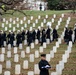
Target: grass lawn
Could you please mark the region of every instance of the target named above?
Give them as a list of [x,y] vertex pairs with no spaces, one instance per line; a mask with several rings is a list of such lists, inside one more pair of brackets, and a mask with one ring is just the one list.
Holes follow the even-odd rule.
[[[58,30],[59,38],[64,30],[65,24],[66,26],[66,19],[67,21],[68,17],[71,17],[71,21],[70,22],[69,27],[73,27],[71,28],[73,29],[76,22],[76,13],[75,15],[71,14],[71,10],[59,11],[53,11],[47,10],[49,11],[23,11],[25,12],[27,16],[25,17],[27,17],[26,21],[24,21],[24,23],[19,25],[20,26],[19,29],[16,25],[20,23],[20,21],[15,23],[18,23],[16,24],[12,24],[12,23],[11,21],[12,26],[10,29],[9,26],[4,23],[6,28],[7,26],[8,28],[8,30],[6,32],[8,33],[9,30],[12,30],[13,27],[16,27],[16,31],[19,30],[21,30],[21,26],[22,28],[23,26],[25,30],[30,28],[38,17],[38,15],[41,15],[41,19],[38,20],[38,24],[35,25],[37,26],[33,28],[35,29],[39,28],[37,27],[40,26],[41,22],[43,22],[43,20],[45,17],[45,15],[49,15],[50,16],[46,19],[47,23],[49,20],[50,22],[53,17],[53,14],[56,14],[57,15],[55,19],[55,21],[56,22],[52,23],[52,28],[55,28],[57,24],[59,19],[60,19],[62,13],[66,14],[65,15],[62,22],[61,21],[61,25],[60,25]],[[21,57],[21,51],[26,51],[26,46],[27,48],[27,45],[23,45],[23,49],[22,50],[18,49],[19,58],[19,62],[17,63],[16,63],[12,60],[14,60],[14,55],[15,55],[13,51],[13,47],[11,50],[12,56],[11,58],[7,58],[7,53],[8,51],[7,46],[5,47],[6,51],[5,56],[5,61],[2,63],[1,61],[0,64],[4,65],[3,66],[3,69],[2,74],[0,74],[1,75],[4,75],[4,72],[8,70],[9,71],[11,72],[11,75],[15,75],[15,66],[16,64],[20,64],[21,65],[21,74],[19,75],[27,75],[28,71],[34,71],[34,64],[38,64],[39,60],[40,62],[40,56],[39,58],[35,58],[35,59],[34,63],[29,62],[29,68],[28,70],[24,70],[22,67],[23,66],[23,62],[24,60],[28,60],[29,61],[29,55],[31,54],[35,54],[36,49],[37,50],[39,51],[40,44],[37,45],[36,44],[34,49],[31,49],[31,50],[30,54],[26,54],[26,52],[25,53],[25,58],[21,58],[20,55]],[[72,52],[70,55],[70,59],[69,57],[68,61],[65,65],[65,67],[63,71],[62,75],[76,75],[76,43],[73,45]],[[64,40],[62,40],[62,42],[60,46],[57,50],[57,54],[56,52],[54,58],[52,58],[50,62],[48,63],[50,63],[52,67],[56,68],[56,66],[62,58],[62,56],[65,52],[67,48],[67,46],[64,42]],[[15,12],[13,16],[11,15],[3,15],[4,18],[9,21],[9,18],[13,18],[13,20],[16,20],[17,16],[18,18],[19,16],[20,20],[23,20],[24,15],[18,12]],[[43,53],[47,54],[51,53],[50,52],[53,48],[53,46],[55,46],[56,41],[53,42],[48,45],[47,46],[46,50],[45,48]],[[6,69],[6,62],[7,60],[11,60],[12,66],[12,68],[10,69]],[[30,20],[30,16],[33,16],[34,18],[29,25],[28,24],[26,29],[24,26],[25,23],[27,24],[27,21]],[[4,30],[1,25],[3,22],[0,22],[0,30]],[[48,28],[46,26],[46,23],[44,23],[44,28]],[[52,72],[55,72],[55,70],[50,70],[50,74]],[[1,53],[1,47],[0,49],[0,55]]]

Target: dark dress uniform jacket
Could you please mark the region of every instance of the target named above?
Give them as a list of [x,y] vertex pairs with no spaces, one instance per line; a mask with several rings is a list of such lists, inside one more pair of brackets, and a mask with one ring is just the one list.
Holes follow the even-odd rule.
[[47,65],[51,66],[50,65],[46,60],[41,60],[39,63],[40,75],[49,75],[49,73],[48,69],[44,68],[41,68]]

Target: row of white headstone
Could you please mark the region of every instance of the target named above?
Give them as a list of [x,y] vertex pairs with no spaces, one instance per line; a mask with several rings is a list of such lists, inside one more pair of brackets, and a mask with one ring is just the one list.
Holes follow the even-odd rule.
[[[7,24],[9,24],[8,27],[5,26],[3,22],[2,25],[2,27],[6,29],[4,30],[7,31],[9,26],[9,28],[12,28],[12,25],[10,22],[10,25],[7,20],[6,23]],[[41,21],[41,27],[45,26],[44,25],[45,22],[46,24],[46,18],[47,20],[48,16],[47,14],[45,18],[43,21],[42,23]],[[48,22],[47,25],[51,26],[51,23],[54,23],[54,18],[56,18],[56,14],[54,14],[52,20],[52,22]],[[36,26],[36,23],[38,23],[38,18],[37,20],[36,18],[35,23],[34,22],[32,27],[30,27],[30,31],[34,28],[31,28]],[[24,28],[25,27],[26,28],[27,28],[27,24],[25,22],[24,26],[24,27],[23,26],[22,28],[21,26],[21,31],[25,29]],[[16,31],[16,26],[15,28],[14,26],[12,30],[15,31]],[[23,24],[23,20],[22,21],[21,19],[20,24]],[[20,27],[18,23],[17,26],[18,29]],[[28,20],[28,24],[30,24],[30,20]],[[62,21],[62,18],[60,18],[60,21]],[[15,24],[15,21],[12,22]],[[38,28],[40,28],[39,25]],[[59,21],[58,23],[60,24]],[[63,15],[63,14],[62,13],[62,15]],[[10,30],[10,31],[11,31],[11,30]]]
[[67,60],[70,56],[71,51],[72,53],[72,45],[73,47],[72,41],[70,41],[66,51],[65,50],[65,54],[62,55],[62,60],[58,62],[60,63],[56,65],[56,72],[52,72],[51,75],[62,75],[62,72],[64,68],[64,64],[67,63]]

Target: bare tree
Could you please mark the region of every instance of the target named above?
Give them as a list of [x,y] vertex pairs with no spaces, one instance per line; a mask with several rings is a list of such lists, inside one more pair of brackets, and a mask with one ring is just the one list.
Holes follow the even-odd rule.
[[[23,14],[23,15],[27,15],[22,11],[19,9],[23,6],[20,5],[22,4],[24,0],[0,0],[0,20],[2,17],[2,15],[8,14],[12,15],[17,11]],[[13,11],[11,12],[9,12],[9,13],[6,11],[11,10]]]

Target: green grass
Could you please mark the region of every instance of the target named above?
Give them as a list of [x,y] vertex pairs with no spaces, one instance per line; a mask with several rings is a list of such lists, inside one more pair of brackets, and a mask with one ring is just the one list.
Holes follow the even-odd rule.
[[[55,18],[55,22],[52,24],[52,28],[56,27],[58,21],[61,16],[62,12],[63,13],[65,14],[65,18],[64,16],[63,21],[60,26],[58,30],[58,34],[61,35],[64,29],[64,27],[66,23],[67,18],[70,16],[72,18],[70,22],[69,27],[72,27],[73,30],[74,25],[76,22],[76,16],[75,16],[70,13],[71,11],[72,10],[58,11],[53,11],[47,10],[49,11],[24,11],[26,14],[27,19],[25,22],[23,23],[27,23],[28,22],[26,21],[30,19],[30,16],[34,16],[34,18],[31,22],[31,24],[26,27],[28,28],[25,28],[25,30],[30,28],[31,25],[32,27],[32,23],[36,21],[34,20],[37,19],[38,15],[41,15],[41,20],[40,18],[38,25],[37,23],[35,29],[37,29],[37,28],[41,23],[45,17],[46,14],[49,15],[49,19],[48,17],[47,21],[51,21],[52,17],[53,19],[53,14],[55,14],[58,16]],[[25,60],[29,60],[29,56],[30,54],[26,54],[25,52],[25,58],[18,57],[20,58],[18,59],[20,59],[18,63],[14,63],[13,60],[14,58],[13,47],[11,51],[12,53],[12,58],[7,58],[6,55],[7,57],[7,52],[8,50],[6,46],[5,49],[6,47],[5,60],[2,64],[0,61],[0,65],[1,63],[3,66],[3,71],[1,75],[4,75],[4,72],[8,70],[9,71],[11,72],[11,75],[15,75],[15,66],[16,64],[20,64],[21,66],[21,75],[27,75],[27,72],[32,70],[33,72],[34,68],[34,64],[37,64],[40,60],[40,56],[39,58],[35,58],[35,62],[34,63],[30,63],[29,61],[29,68],[28,70],[24,70],[22,67],[23,61]],[[70,54],[70,58],[69,58],[67,63],[65,65],[65,69],[64,67],[63,74],[61,75],[76,75],[76,66],[75,68],[76,64],[76,43],[75,43],[72,49],[72,53]],[[57,53],[55,53],[55,57],[51,59],[51,61],[49,62],[52,66],[53,67],[55,68],[56,67],[56,63],[57,65],[61,59],[62,55],[64,54],[66,49],[67,49],[67,46],[64,42],[64,40],[62,40],[62,44],[60,46],[57,50]],[[8,21],[10,17],[14,19],[15,21],[16,17],[19,17],[21,21],[22,18],[23,20],[24,15],[18,12],[15,12],[13,16],[11,15],[6,15],[2,16],[5,17]],[[43,53],[47,54],[51,52],[50,51],[54,48],[52,47],[55,46],[56,41],[53,42],[48,45],[47,46],[46,50],[45,48]],[[6,69],[6,60],[11,60],[12,64],[12,68],[10,69]],[[34,49],[31,49],[31,54],[33,54],[35,53],[35,50],[39,50],[40,44],[37,45],[36,44]],[[23,45],[23,49],[21,50],[18,49],[18,53],[20,57],[20,55],[22,50],[25,51],[26,51],[26,47],[28,47]],[[19,29],[18,27],[17,29],[16,25],[12,25],[15,26],[17,30],[20,30],[22,26],[23,26],[25,25],[20,25]],[[5,29],[1,27],[1,23],[3,22],[0,22],[0,30],[4,30]],[[46,22],[44,25],[44,28],[48,28],[46,26]],[[13,28],[8,28],[8,29],[7,34],[8,32],[8,31],[12,29]],[[52,70],[52,72],[50,69],[50,73],[55,71],[56,70]],[[1,48],[0,50],[0,55],[1,53]],[[6,26],[8,27],[8,25],[4,25]],[[11,12],[10,10],[9,12]],[[19,23],[18,21],[17,23]]]

